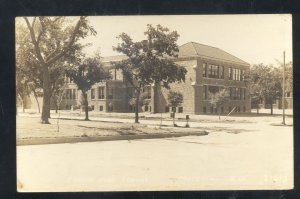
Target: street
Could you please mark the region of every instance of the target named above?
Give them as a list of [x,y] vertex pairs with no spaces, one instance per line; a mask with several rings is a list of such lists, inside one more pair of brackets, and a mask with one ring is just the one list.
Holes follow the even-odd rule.
[[[18,191],[124,191],[157,190],[218,190],[261,189],[287,189],[293,187],[293,126],[272,126],[262,123],[257,125],[253,124],[242,124],[247,130],[236,133],[223,130],[212,131],[206,136],[192,136],[173,138],[143,140],[95,142],[83,143],[17,146],[17,167]],[[255,131],[252,129],[261,129]]]

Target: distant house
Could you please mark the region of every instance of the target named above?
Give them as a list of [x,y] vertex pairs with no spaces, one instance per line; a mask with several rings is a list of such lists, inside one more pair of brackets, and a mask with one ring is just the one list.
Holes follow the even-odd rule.
[[[179,112],[198,114],[212,114],[217,112],[210,104],[208,97],[209,92],[214,93],[223,88],[227,88],[230,92],[230,101],[220,109],[222,113],[229,113],[235,106],[235,112],[249,112],[251,109],[251,105],[244,79],[244,75],[249,71],[250,65],[244,61],[218,48],[205,45],[193,42],[190,42],[183,45],[179,46],[179,52],[178,57],[173,60],[179,65],[183,66],[187,69],[186,80],[184,83],[175,83],[171,85],[171,91],[181,91],[184,98],[182,106],[177,108]],[[126,84],[121,71],[114,68],[112,62],[120,61],[128,57],[122,56],[103,57],[104,66],[111,71],[114,79],[95,84],[88,93],[89,104],[93,110],[102,112],[131,112],[135,109],[129,103],[134,91],[130,86]],[[143,92],[147,93],[149,104],[142,107],[142,111],[146,111],[154,113],[169,112],[170,108],[167,102],[167,96],[170,91],[157,85],[150,85],[143,88]],[[68,79],[69,84],[63,100],[59,109],[71,109],[71,106],[79,105],[81,100],[81,94],[72,80]]]

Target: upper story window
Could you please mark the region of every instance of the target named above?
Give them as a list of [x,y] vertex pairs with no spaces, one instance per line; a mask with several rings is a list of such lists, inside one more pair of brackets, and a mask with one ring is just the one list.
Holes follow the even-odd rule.
[[104,87],[98,87],[98,99],[104,99],[105,96],[104,91]]
[[238,69],[230,67],[229,70],[229,79],[232,80],[239,81],[243,81],[244,79],[244,73],[245,73],[243,69]]
[[146,99],[151,99],[151,87],[149,86],[145,86],[143,90],[143,91],[145,94]]
[[220,79],[224,79],[224,66],[219,66],[219,77]]
[[77,99],[77,95],[76,94],[77,90],[75,89],[66,89],[64,95],[63,94],[63,99]]
[[72,98],[74,99],[78,98],[76,96],[77,90],[75,89],[73,89]]
[[95,99],[95,89],[93,87],[91,90],[91,99]]
[[203,65],[202,71],[202,75],[203,77],[207,77],[207,65],[208,64],[204,63],[203,63],[202,67]]
[[211,78],[218,78],[219,77],[219,73],[218,66],[216,65],[210,65],[212,64],[208,65],[208,77]]
[[65,75],[65,79],[64,77],[66,83],[73,83],[73,78],[71,77],[69,77]]
[[114,97],[114,88],[108,88],[108,99],[113,99]]
[[203,67],[202,76],[205,77],[211,78],[222,79],[224,78],[224,66],[215,65],[213,64],[209,64],[203,63]]

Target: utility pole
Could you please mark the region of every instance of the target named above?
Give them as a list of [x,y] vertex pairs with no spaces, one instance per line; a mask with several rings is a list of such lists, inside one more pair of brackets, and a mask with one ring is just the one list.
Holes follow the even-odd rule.
[[283,120],[282,124],[285,125],[285,50],[283,53],[283,81],[282,85],[283,89],[282,93],[283,91],[282,96],[282,102],[283,116]]

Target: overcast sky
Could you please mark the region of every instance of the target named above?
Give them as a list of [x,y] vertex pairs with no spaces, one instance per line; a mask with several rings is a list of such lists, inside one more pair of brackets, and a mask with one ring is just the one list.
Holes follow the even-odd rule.
[[94,44],[85,50],[89,55],[99,49],[102,56],[116,55],[117,53],[113,51],[112,46],[116,46],[119,41],[115,38],[120,33],[124,32],[130,35],[134,41],[139,41],[145,38],[144,32],[147,24],[155,25],[160,24],[167,27],[171,30],[175,30],[179,33],[178,46],[191,41],[220,48],[251,64],[265,63],[266,64],[276,64],[276,59],[283,61],[283,51],[286,50],[286,61],[292,61],[292,20],[291,15],[280,15],[218,15],[160,16],[105,16],[89,17],[91,24],[97,31],[97,35],[86,38],[84,42],[90,42]]

